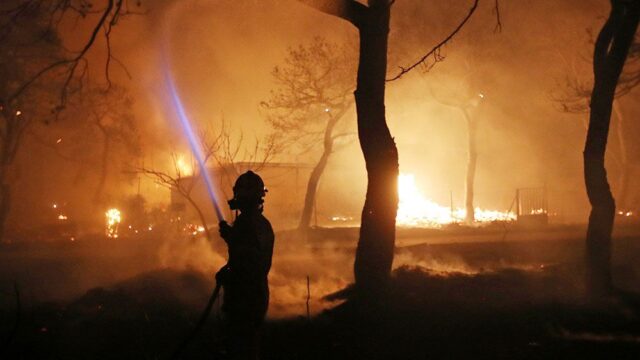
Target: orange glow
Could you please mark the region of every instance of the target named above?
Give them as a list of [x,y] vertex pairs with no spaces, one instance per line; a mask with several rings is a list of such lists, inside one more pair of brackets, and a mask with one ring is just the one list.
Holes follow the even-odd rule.
[[107,237],[112,238],[118,238],[118,228],[122,218],[119,210],[115,208],[111,208],[105,213],[106,217],[106,233]]
[[176,170],[178,174],[178,176],[189,176],[193,175],[193,168],[185,158],[183,155],[180,155],[176,157],[175,162]]
[[[398,226],[409,227],[437,227],[448,224],[461,222],[465,220],[466,210],[458,208],[452,209],[449,207],[442,206],[425,197],[415,183],[415,177],[411,174],[400,174],[398,181],[399,206],[396,221]],[[511,221],[516,219],[516,214],[509,212],[502,212],[494,210],[488,210],[477,208],[475,210],[475,218],[478,223],[497,221]]]

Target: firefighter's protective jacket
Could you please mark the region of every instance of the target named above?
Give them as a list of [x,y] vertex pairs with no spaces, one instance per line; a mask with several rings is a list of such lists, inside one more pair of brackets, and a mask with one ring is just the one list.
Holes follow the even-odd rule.
[[247,213],[243,212],[239,215],[228,233],[224,238],[228,246],[229,258],[226,273],[223,280],[224,298],[223,310],[231,316],[244,318],[259,322],[263,319],[266,313],[269,299],[268,274],[271,266],[274,241],[274,233],[270,223],[259,211]]

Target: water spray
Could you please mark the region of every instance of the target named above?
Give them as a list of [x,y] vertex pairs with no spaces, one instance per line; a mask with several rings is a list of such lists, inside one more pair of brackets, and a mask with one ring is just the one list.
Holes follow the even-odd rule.
[[218,221],[225,221],[224,216],[220,207],[218,199],[215,192],[214,183],[209,173],[206,168],[205,158],[198,138],[194,132],[179,95],[172,77],[170,73],[169,67],[165,62],[164,70],[165,83],[169,92],[173,106],[182,128],[187,138],[191,150],[197,162],[206,186],[208,194],[216,214]]
[[[214,188],[214,183],[209,173],[206,168],[205,158],[198,138],[195,134],[178,93],[174,82],[170,72],[170,68],[165,60],[163,66],[165,82],[171,98],[172,103],[183,130],[188,140],[190,148],[197,162],[206,186],[208,194],[219,222],[225,221],[224,216],[221,210]],[[195,326],[174,351],[171,355],[171,359],[179,359],[184,351],[204,325],[219,294],[222,283],[216,279],[216,285],[211,295],[207,304]]]

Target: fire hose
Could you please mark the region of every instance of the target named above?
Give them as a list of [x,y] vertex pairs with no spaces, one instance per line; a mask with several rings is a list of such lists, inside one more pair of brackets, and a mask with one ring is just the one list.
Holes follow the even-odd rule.
[[180,356],[204,325],[219,294],[221,287],[221,283],[216,280],[216,285],[213,291],[205,308],[201,314],[199,319],[195,326],[192,330],[183,340],[180,344],[174,351],[171,356],[171,359],[179,359]]
[[[200,169],[200,173],[204,180],[207,190],[209,196],[217,217],[220,222],[224,222],[224,217],[216,197],[214,182],[206,168],[206,158],[203,153],[197,137],[194,132],[175,85],[169,70],[169,66],[165,61],[164,68],[165,82],[175,111],[180,124],[187,138],[190,147]],[[178,359],[182,353],[204,325],[219,294],[222,283],[216,276],[216,285],[211,295],[207,304],[194,328],[184,339],[172,354],[170,359]],[[226,268],[224,266],[221,272]],[[166,56],[162,57],[166,60]]]

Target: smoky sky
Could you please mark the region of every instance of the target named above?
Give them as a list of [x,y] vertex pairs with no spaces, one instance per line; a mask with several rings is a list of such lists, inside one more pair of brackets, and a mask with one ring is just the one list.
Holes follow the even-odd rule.
[[[607,1],[516,0],[500,2],[501,30],[496,29],[494,2],[483,3],[468,24],[441,52],[446,57],[426,74],[421,68],[387,85],[387,120],[399,149],[401,172],[414,174],[424,194],[440,203],[448,205],[451,195],[458,206],[462,205],[467,153],[466,123],[459,111],[433,100],[432,90],[455,98],[466,90],[484,94],[483,103],[474,111],[479,123],[478,158],[476,185],[477,206],[506,210],[517,187],[547,186],[564,211],[583,217],[586,200],[583,189],[581,155],[585,132],[583,121],[587,114],[563,114],[549,96],[566,72],[566,58],[581,63],[581,75],[589,77],[589,49],[587,29],[599,29],[608,10]],[[357,43],[357,31],[348,23],[292,1],[217,1],[143,1],[146,14],[123,18],[112,35],[113,52],[126,67],[130,77],[115,65],[112,72],[114,79],[130,90],[135,98],[135,113],[140,125],[145,164],[167,166],[171,151],[188,151],[166,103],[162,73],[163,61],[171,64],[171,71],[189,114],[196,124],[217,126],[224,118],[236,133],[242,132],[250,139],[264,135],[269,131],[258,103],[267,98],[274,85],[270,71],[284,60],[287,48],[309,43],[316,35],[338,43]],[[389,74],[417,59],[450,32],[464,16],[472,2],[399,0],[393,5],[389,52]],[[366,183],[364,162],[356,141],[333,155],[321,184],[319,206],[328,206],[322,199],[327,184],[340,183],[340,195],[351,196],[355,208],[362,205]],[[99,46],[91,52],[91,75],[100,78],[104,50]],[[315,163],[319,152],[301,155],[283,152],[276,160]],[[148,184],[149,196],[155,201],[168,201],[167,193]],[[133,192],[136,183],[124,182],[113,187]],[[632,100],[624,108],[631,114],[637,110]],[[73,35],[70,42],[81,40],[81,35]],[[354,113],[346,120],[355,124]]]

